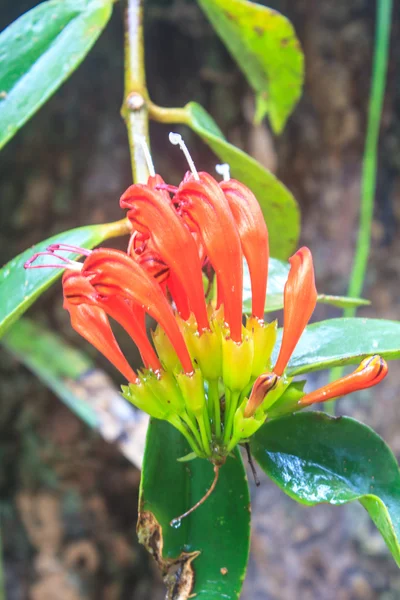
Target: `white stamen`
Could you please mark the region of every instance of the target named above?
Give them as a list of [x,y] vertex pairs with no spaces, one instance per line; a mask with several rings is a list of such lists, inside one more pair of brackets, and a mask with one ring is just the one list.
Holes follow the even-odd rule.
[[181,135],[177,133],[169,132],[169,139],[170,143],[174,145],[178,145],[183,152],[188,163],[190,169],[193,175],[196,180],[200,180],[198,173],[193,160],[183,139]]
[[155,170],[151,155],[145,136],[136,134],[134,137],[135,142],[139,144],[141,146],[146,162],[150,176],[154,177],[156,173],[155,174]]
[[77,261],[71,260],[69,261],[68,262],[68,269],[73,270],[79,272],[81,272],[83,267],[83,263]]
[[216,172],[220,175],[223,176],[223,181],[229,181],[230,179],[230,167],[228,163],[224,163],[222,164],[217,164],[215,167]]

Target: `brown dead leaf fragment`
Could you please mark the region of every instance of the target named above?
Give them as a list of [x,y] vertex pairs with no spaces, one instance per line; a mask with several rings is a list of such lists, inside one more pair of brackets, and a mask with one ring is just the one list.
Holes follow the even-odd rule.
[[194,584],[194,573],[192,565],[192,561],[200,555],[199,551],[188,553],[182,552],[176,559],[166,559],[162,557],[163,545],[163,541],[162,528],[153,514],[149,511],[144,511],[139,513],[137,528],[139,542],[144,545],[148,552],[152,555],[161,571],[167,590],[166,600],[187,600],[194,596],[192,595]]

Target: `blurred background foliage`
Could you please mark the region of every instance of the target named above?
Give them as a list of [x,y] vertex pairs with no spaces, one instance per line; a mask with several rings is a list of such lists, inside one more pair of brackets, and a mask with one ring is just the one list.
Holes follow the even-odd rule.
[[[315,258],[318,287],[326,293],[341,294],[346,292],[357,229],[361,167],[371,70],[376,4],[370,0],[277,0],[267,3],[291,19],[306,55],[306,82],[303,97],[279,139],[272,134],[266,122],[255,128],[253,94],[194,0],[147,0],[145,4],[145,37],[148,88],[154,101],[164,106],[180,106],[194,99],[206,108],[230,140],[273,170],[294,194],[302,210],[302,242],[310,246]],[[137,488],[140,474],[114,447],[99,439],[15,359],[0,348],[0,496],[3,531],[8,600],[162,599],[160,577],[135,538]],[[85,62],[2,151],[0,161],[0,258],[2,264],[37,241],[74,226],[120,219],[119,195],[132,182],[125,127],[119,114],[123,93],[122,16],[117,3],[111,21]],[[382,541],[358,507],[350,505],[340,510],[323,505],[310,510],[295,504],[265,480],[253,496],[253,549],[243,600],[330,600],[375,599],[394,600],[400,596],[400,576]],[[400,62],[399,12],[394,10],[391,50],[379,148],[378,182],[370,264],[364,294],[374,304],[359,311],[361,315],[399,319],[400,237],[400,77],[394,66]],[[375,427],[400,457],[400,412],[395,369],[378,390],[340,401],[339,409]],[[179,181],[185,168],[183,157],[170,149],[167,126],[151,124],[152,151],[156,168],[171,184]],[[44,295],[29,313],[76,345],[83,345],[71,329],[62,305],[58,284]],[[214,172],[215,158],[193,133],[181,128],[198,168]],[[3,0],[0,16],[0,30],[37,2]],[[341,314],[332,307],[318,306],[317,319]],[[106,362],[84,345],[99,367],[107,369]]]

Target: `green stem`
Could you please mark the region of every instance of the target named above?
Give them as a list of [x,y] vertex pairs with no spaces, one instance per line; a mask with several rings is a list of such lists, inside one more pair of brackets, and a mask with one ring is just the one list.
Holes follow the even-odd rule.
[[[211,450],[206,424],[205,425],[204,413],[202,415],[198,416],[196,416],[199,426],[202,443],[205,452],[207,456],[211,456]],[[206,418],[207,420],[208,423],[208,414]],[[204,411],[206,414],[207,410]]]
[[152,120],[162,123],[170,124],[176,123],[189,124],[190,120],[189,112],[185,107],[181,108],[170,108],[160,107],[155,104],[148,98],[148,105],[149,115]]
[[196,425],[192,420],[188,414],[182,413],[181,417],[187,425],[192,433],[196,441],[200,448],[201,448],[202,444],[199,432]]
[[192,450],[200,457],[203,453],[201,450],[201,442],[199,447],[188,431],[177,416],[169,418],[169,422],[177,429],[178,429],[185,438],[189,444]]
[[224,439],[224,443],[227,444],[231,436],[233,427],[234,416],[237,408],[238,402],[240,396],[240,392],[232,391],[231,394],[228,410],[225,416]]
[[[382,108],[385,88],[389,47],[392,4],[392,0],[377,1],[377,19],[373,65],[372,84],[369,102],[367,130],[362,169],[360,220],[356,251],[347,295],[357,297],[361,296],[368,261],[376,184],[376,172],[378,143]],[[357,307],[347,307],[344,311],[344,316],[349,317],[354,315]]]
[[212,380],[208,382],[208,397],[211,402],[213,408],[214,428],[215,434],[218,439],[221,435],[221,413],[219,393],[218,380]]
[[149,138],[148,95],[146,85],[144,59],[143,23],[143,11],[142,0],[125,0],[124,20],[125,24],[124,59],[125,64],[124,93],[124,99],[121,112],[126,124],[130,151],[133,180],[138,183],[145,183],[149,175],[148,167],[141,146],[137,142],[137,136],[142,136],[148,142]]
[[[362,293],[369,256],[376,184],[377,160],[379,134],[386,79],[389,50],[392,4],[392,0],[377,1],[377,23],[376,27],[372,77],[372,83],[369,101],[367,129],[362,168],[360,214],[359,228],[355,254],[347,296],[359,297]],[[330,381],[334,381],[342,376],[344,368],[338,367],[331,370]],[[344,309],[344,317],[353,317],[356,313],[357,307],[348,307]],[[335,414],[335,402],[330,402],[325,405],[325,411],[331,415]]]

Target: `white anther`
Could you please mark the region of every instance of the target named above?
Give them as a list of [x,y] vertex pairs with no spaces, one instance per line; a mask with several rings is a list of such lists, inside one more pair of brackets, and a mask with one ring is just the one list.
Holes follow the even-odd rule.
[[151,155],[145,136],[137,134],[134,137],[135,142],[139,144],[141,146],[146,162],[150,176],[154,177],[156,173],[155,172],[154,166]]
[[215,167],[216,172],[220,175],[223,176],[223,180],[225,181],[229,181],[230,179],[230,167],[228,163],[225,163],[221,164],[217,164]]
[[177,133],[171,132],[169,134],[169,139],[170,143],[174,145],[178,145],[183,152],[188,163],[190,169],[193,175],[196,180],[200,180],[198,173],[193,160],[183,139],[181,135]]

